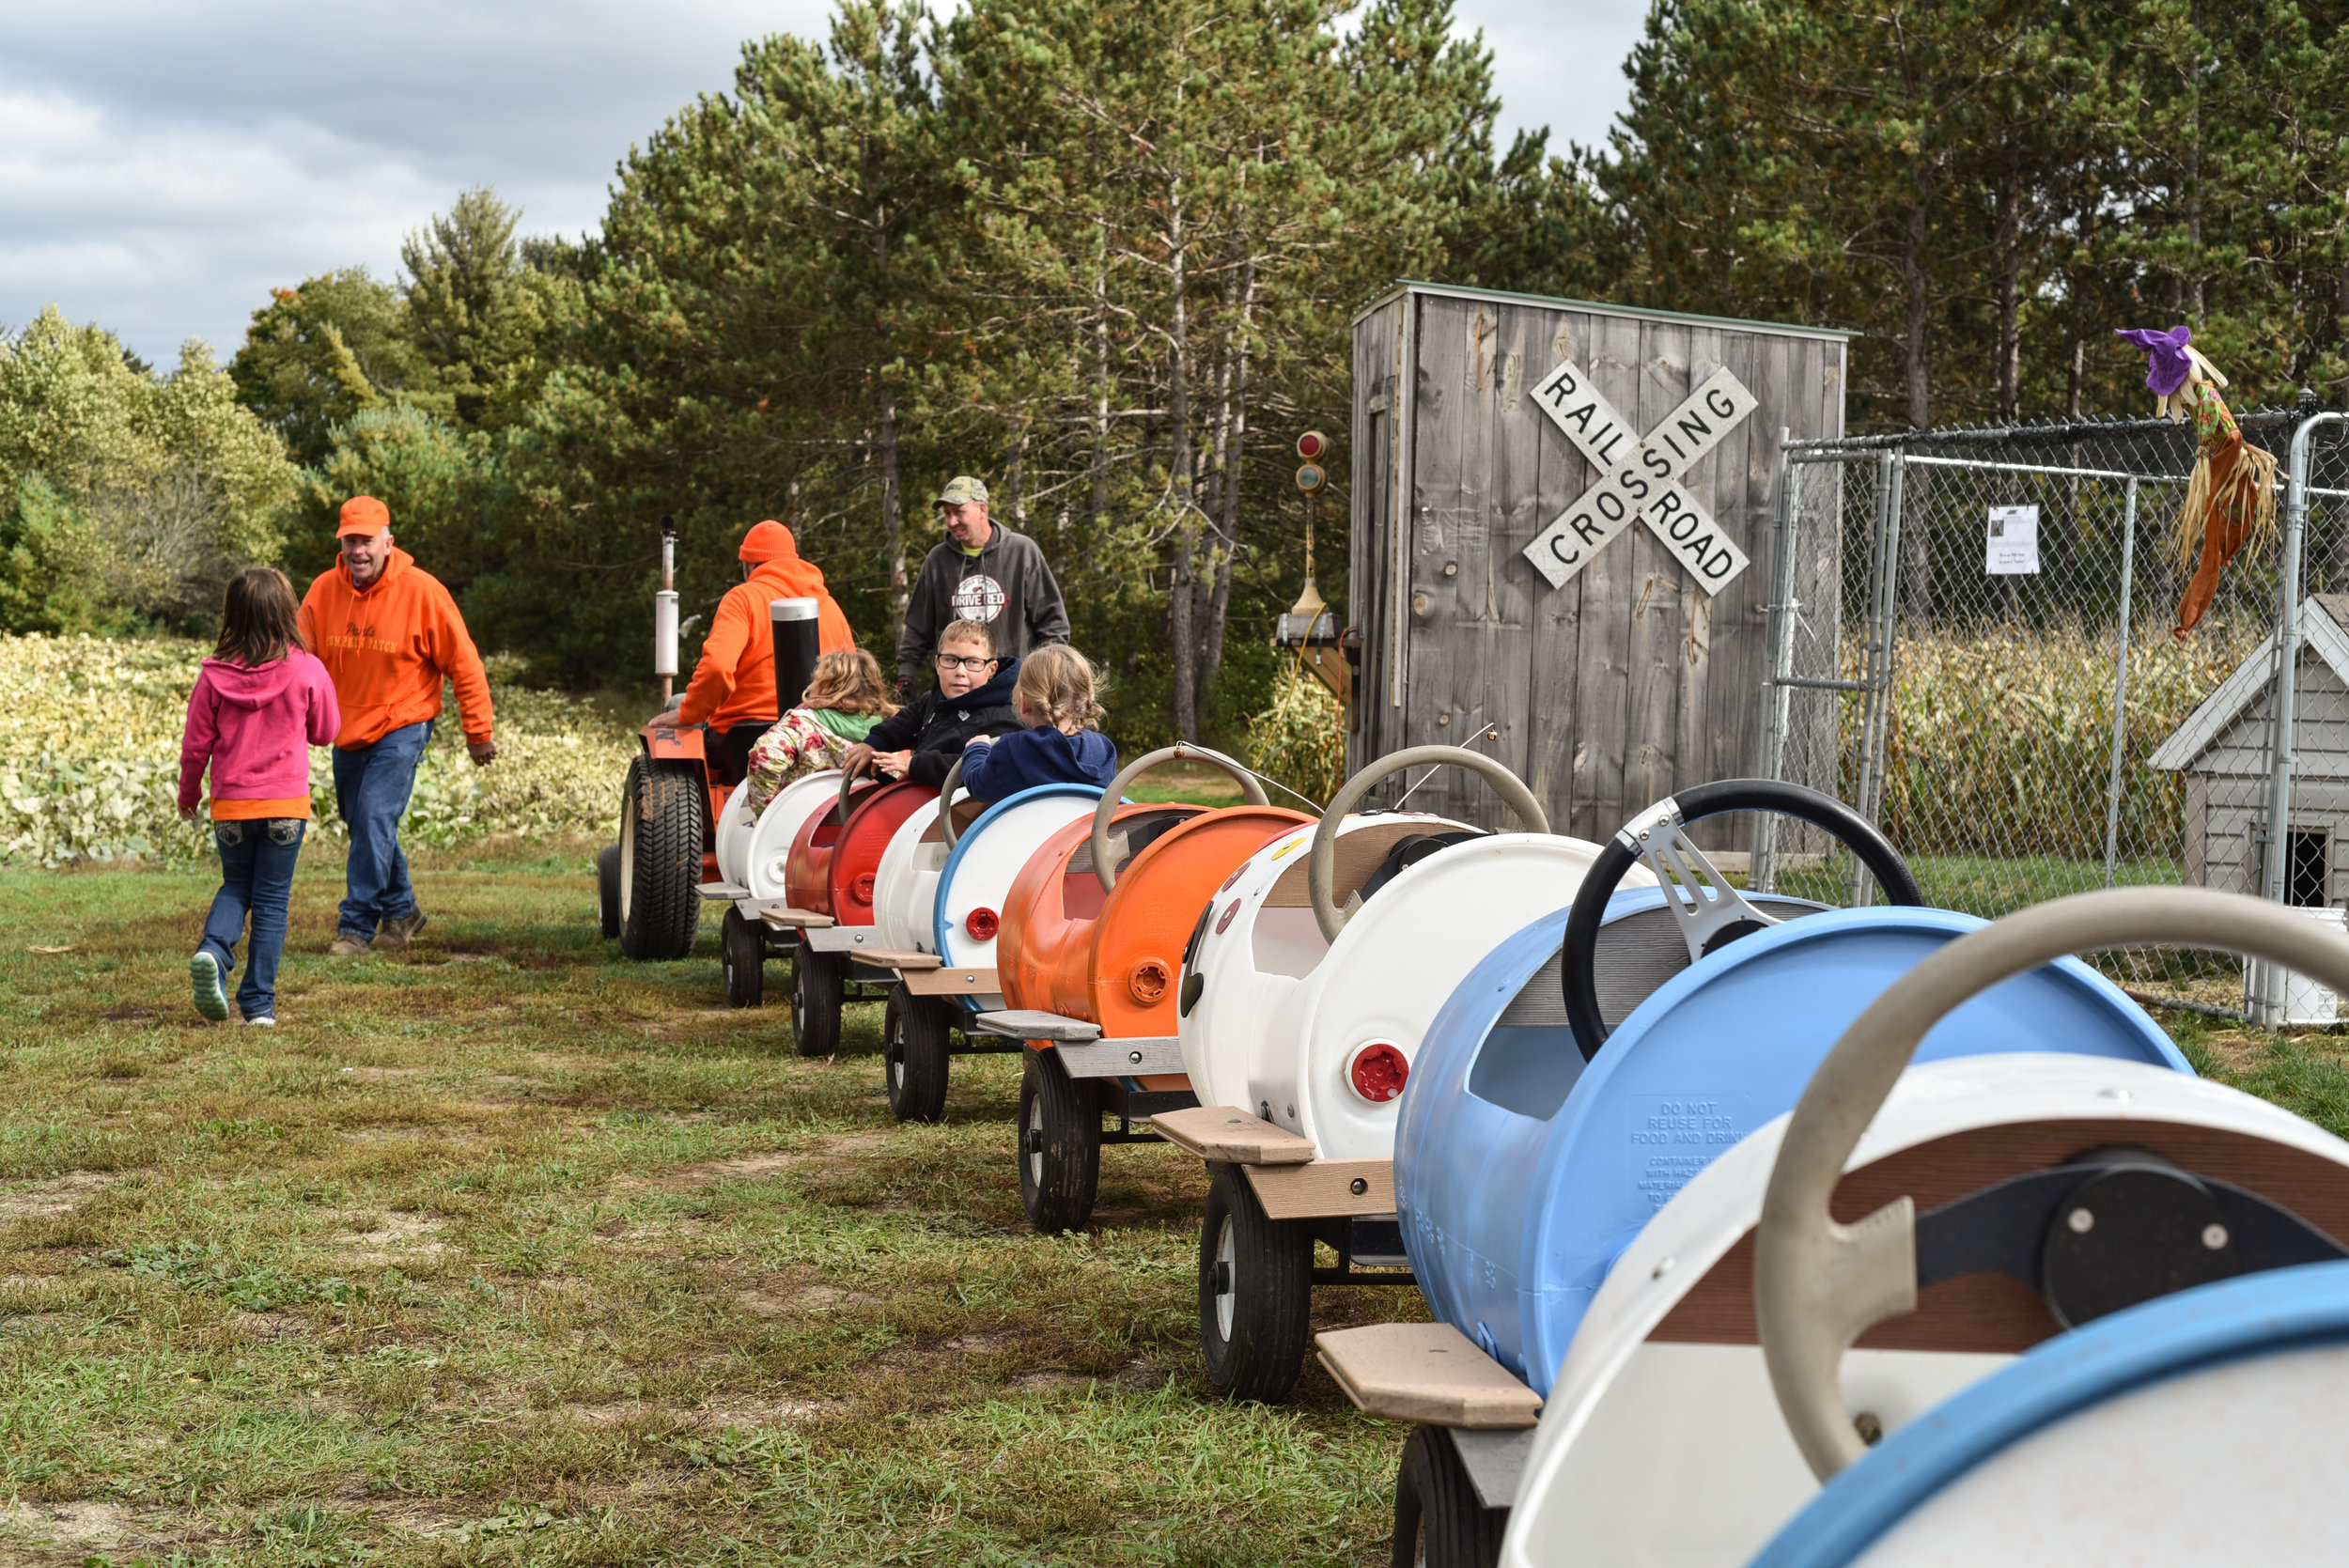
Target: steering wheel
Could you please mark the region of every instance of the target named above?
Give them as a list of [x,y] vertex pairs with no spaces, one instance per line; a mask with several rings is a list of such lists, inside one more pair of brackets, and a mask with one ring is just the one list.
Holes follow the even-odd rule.
[[[1855,1148],[1925,1034],[1959,1004],[2014,976],[2078,952],[2145,943],[2236,953],[2279,965],[2349,993],[2349,941],[2286,908],[2246,896],[2197,888],[2137,888],[2079,893],[2019,911],[1950,942],[1897,981],[1851,1024],[1813,1075],[1789,1118],[1766,1192],[1756,1241],[1754,1285],[1758,1335],[1780,1406],[1802,1456],[1824,1483],[1865,1452],[1844,1407],[1838,1374],[1843,1352],[1875,1323],[1914,1311],[1919,1284],[1951,1273],[1927,1274],[1920,1263],[1920,1228],[1913,1200],[1905,1195],[1849,1227],[1831,1219],[1828,1201]],[[2234,1188],[2230,1192],[2269,1211],[2217,1232],[2217,1247],[2242,1249],[2251,1268],[2343,1255],[2339,1246],[2282,1209]],[[1926,1220],[2037,1178],[2026,1175],[1933,1212]],[[2137,1152],[2125,1168],[2141,1175],[2155,1157]]]
[[1338,826],[1369,788],[1392,774],[1421,765],[1451,765],[1477,774],[1488,782],[1524,831],[1546,835],[1550,831],[1546,813],[1532,792],[1515,773],[1494,758],[1458,747],[1439,745],[1409,748],[1376,761],[1347,782],[1330,803],[1315,831],[1308,859],[1308,883],[1315,917],[1326,939],[1334,942],[1359,903],[1339,909],[1333,899],[1335,844]]
[[1922,906],[1925,901],[1915,877],[1895,847],[1858,812],[1832,797],[1798,784],[1766,780],[1726,780],[1699,785],[1659,801],[1626,824],[1594,862],[1578,889],[1563,937],[1561,969],[1564,1005],[1576,1043],[1586,1060],[1593,1058],[1610,1032],[1597,1004],[1596,950],[1609,902],[1631,866],[1644,859],[1665,893],[1665,906],[1680,928],[1691,961],[1754,931],[1781,923],[1744,898],[1682,831],[1692,823],[1731,812],[1771,811],[1818,826],[1854,852],[1896,906]]
[[950,850],[957,845],[959,835],[952,818],[952,804],[955,792],[959,787],[962,774],[962,761],[959,755],[950,768],[941,785],[939,816],[944,842]]
[[1254,775],[1235,760],[1220,753],[1197,745],[1179,743],[1148,753],[1124,768],[1103,792],[1095,813],[1089,840],[1094,870],[1105,894],[1114,890],[1117,874],[1112,867],[1109,829],[1116,807],[1133,779],[1172,760],[1192,758],[1209,762],[1239,783],[1247,805],[1269,806],[1268,797]]

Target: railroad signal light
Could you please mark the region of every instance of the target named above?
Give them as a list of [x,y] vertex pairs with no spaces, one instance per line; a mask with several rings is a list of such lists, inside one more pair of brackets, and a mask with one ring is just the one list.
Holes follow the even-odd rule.
[[1318,465],[1309,462],[1300,466],[1297,472],[1296,481],[1299,490],[1309,496],[1315,495],[1322,489],[1326,482],[1326,473]]
[[1326,455],[1329,449],[1328,439],[1319,431],[1308,431],[1300,436],[1296,444],[1298,456],[1307,463],[1315,463]]

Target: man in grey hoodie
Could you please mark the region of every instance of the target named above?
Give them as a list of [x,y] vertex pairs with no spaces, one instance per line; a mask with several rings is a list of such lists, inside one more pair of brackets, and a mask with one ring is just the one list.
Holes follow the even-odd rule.
[[957,475],[942,488],[934,501],[948,536],[927,552],[910,595],[897,649],[899,701],[910,701],[916,675],[947,624],[964,619],[987,625],[993,637],[995,654],[1008,667],[1037,646],[1068,642],[1070,627],[1061,591],[1039,548],[1031,538],[990,521],[988,488],[977,478]]

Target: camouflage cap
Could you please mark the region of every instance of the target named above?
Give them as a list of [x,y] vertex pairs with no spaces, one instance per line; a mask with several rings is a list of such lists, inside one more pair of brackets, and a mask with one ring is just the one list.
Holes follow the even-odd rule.
[[972,503],[984,505],[988,503],[988,491],[983,481],[972,476],[956,476],[948,481],[934,499],[933,505],[938,506]]

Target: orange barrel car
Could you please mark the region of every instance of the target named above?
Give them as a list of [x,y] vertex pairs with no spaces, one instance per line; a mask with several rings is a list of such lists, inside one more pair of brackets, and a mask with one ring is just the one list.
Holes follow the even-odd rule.
[[[1027,1053],[1018,1118],[1022,1201],[1034,1226],[1049,1234],[1083,1225],[1095,1204],[1101,1143],[1152,1140],[1136,1123],[1198,1103],[1184,1074],[1174,1015],[1181,957],[1190,931],[1216,892],[1264,843],[1315,819],[1270,804],[1253,775],[1227,757],[1195,746],[1180,745],[1149,753],[1123,769],[1091,815],[1061,830],[1029,859],[1003,903],[999,965],[1004,1010],[973,1017],[972,1028],[1026,1042]],[[1120,797],[1138,775],[1177,758],[1208,761],[1240,782],[1247,804],[1217,809],[1183,804],[1120,804]],[[1116,1131],[1103,1131],[1104,1112],[1119,1118]]]
[[842,1008],[850,984],[875,987],[878,1001],[894,979],[894,971],[868,970],[854,961],[859,950],[876,946],[873,889],[881,856],[901,825],[937,801],[937,790],[911,780],[861,782],[854,772],[842,774],[838,802],[814,814],[800,828],[788,854],[786,876],[786,909],[766,913],[765,922],[797,926],[791,1012],[797,1048],[801,1055],[829,1055],[837,1049]]

